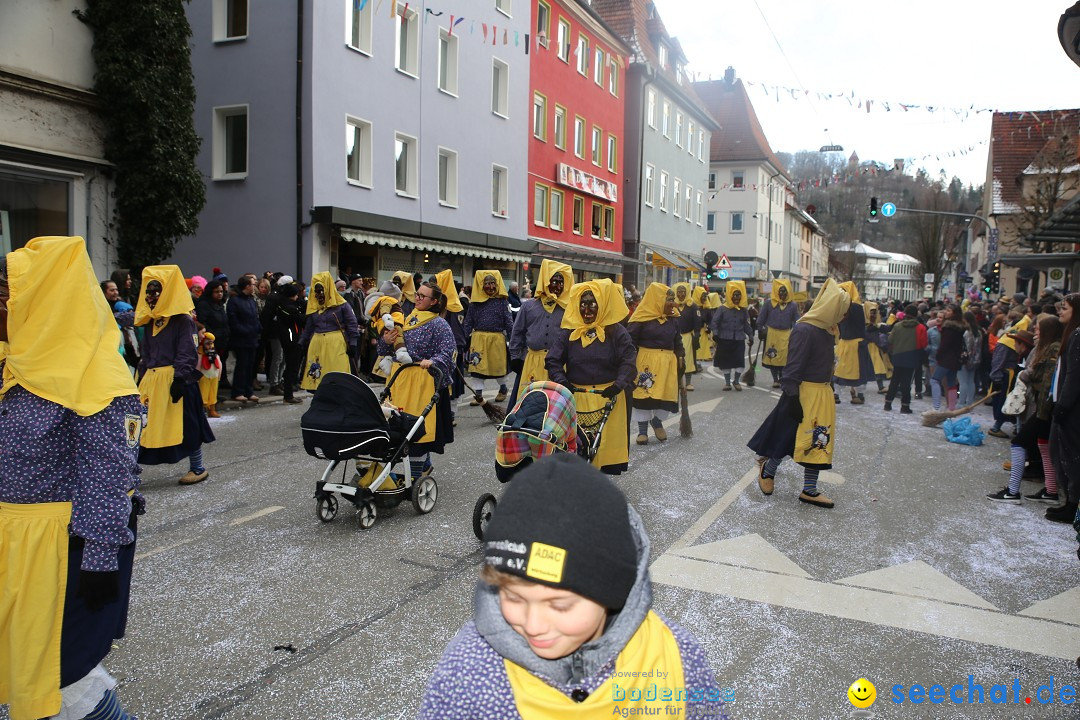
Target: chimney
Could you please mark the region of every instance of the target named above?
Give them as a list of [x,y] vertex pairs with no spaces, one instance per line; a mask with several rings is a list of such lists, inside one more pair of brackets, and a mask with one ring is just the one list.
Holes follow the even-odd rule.
[[733,85],[735,80],[735,72],[733,66],[728,66],[725,72],[724,76],[724,80],[728,85]]

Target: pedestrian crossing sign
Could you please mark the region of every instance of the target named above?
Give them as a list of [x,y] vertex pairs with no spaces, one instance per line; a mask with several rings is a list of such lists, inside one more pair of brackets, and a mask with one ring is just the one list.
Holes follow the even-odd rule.
[[716,268],[724,270],[732,270],[732,265],[725,252],[720,257],[717,263]]

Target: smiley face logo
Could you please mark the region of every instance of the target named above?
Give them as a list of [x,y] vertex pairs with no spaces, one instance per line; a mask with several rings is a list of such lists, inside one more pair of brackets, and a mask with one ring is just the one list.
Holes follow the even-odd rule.
[[876,701],[876,688],[870,681],[865,678],[859,678],[848,688],[848,699],[855,708],[862,709],[869,708]]

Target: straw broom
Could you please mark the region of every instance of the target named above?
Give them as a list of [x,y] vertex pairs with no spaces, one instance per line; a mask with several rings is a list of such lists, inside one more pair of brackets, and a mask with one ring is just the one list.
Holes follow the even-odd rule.
[[685,372],[679,372],[679,389],[681,410],[679,428],[680,436],[684,438],[689,438],[693,436],[693,430],[689,414],[687,392],[685,385]]
[[[502,424],[506,417],[507,413],[506,409],[483,398],[482,394],[473,391],[474,396],[477,400],[481,408],[489,420],[496,424]],[[471,389],[466,381],[459,368],[455,366],[455,370],[464,383],[466,388]]]
[[[756,367],[761,350],[761,346],[765,343],[763,341],[759,341],[757,354],[750,358],[751,361],[750,366],[743,374],[741,378],[741,383],[749,387],[753,387],[755,385]],[[748,357],[750,354],[748,351]]]
[[945,420],[969,413],[979,406],[983,404],[1000,391],[996,391],[990,393],[984,397],[977,400],[971,404],[954,410],[928,410],[923,412],[921,418],[922,425],[928,427],[935,427],[940,424]]

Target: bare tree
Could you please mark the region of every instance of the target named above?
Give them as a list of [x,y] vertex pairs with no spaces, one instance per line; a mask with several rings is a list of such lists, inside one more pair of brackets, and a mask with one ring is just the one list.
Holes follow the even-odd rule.
[[[1017,220],[1017,236],[1005,244],[1011,249],[1019,248],[1024,238],[1035,232],[1060,209],[1065,202],[1080,190],[1080,170],[1078,166],[1077,141],[1076,135],[1062,127],[1055,129],[1055,133],[1037,154],[1030,164],[1016,180],[1021,190],[1022,201]],[[1048,242],[1044,247],[1030,246],[1034,252],[1052,252],[1053,244]]]

